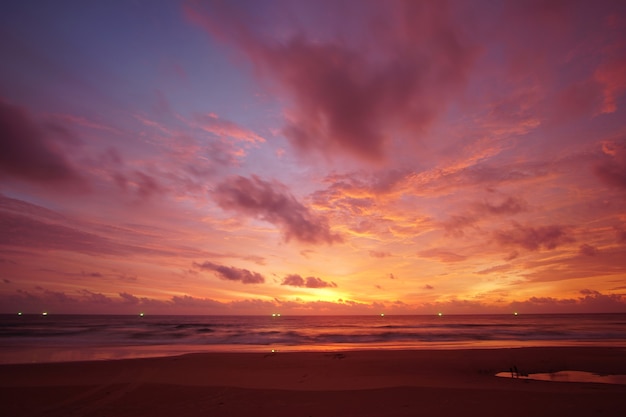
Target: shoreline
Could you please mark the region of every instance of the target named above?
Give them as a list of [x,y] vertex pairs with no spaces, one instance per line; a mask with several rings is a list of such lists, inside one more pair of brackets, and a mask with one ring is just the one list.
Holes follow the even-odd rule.
[[603,374],[626,374],[626,347],[527,347],[523,348],[447,350],[364,350],[331,352],[224,353],[212,352],[153,358],[54,363],[0,365],[0,402],[7,409],[6,416],[72,415],[165,416],[227,415],[232,416],[346,415],[379,416],[439,415],[531,415],[567,414],[571,416],[606,415],[626,415],[626,385],[566,382],[555,382],[500,378],[494,375],[515,366],[522,373],[553,372],[567,370],[577,370]]
[[[371,343],[355,344],[284,345],[277,344],[271,345],[222,344],[210,345],[181,344],[145,345],[79,346],[75,345],[38,347],[19,345],[20,344],[0,346],[0,365],[48,363],[81,362],[176,357],[191,354],[205,354],[238,353],[246,354],[279,352],[284,353],[308,353],[357,352],[374,350]],[[505,341],[482,341],[437,343],[376,343],[375,351],[432,351],[485,350],[540,348],[620,348],[626,349],[626,340],[588,341],[551,341],[540,343],[536,341]]]

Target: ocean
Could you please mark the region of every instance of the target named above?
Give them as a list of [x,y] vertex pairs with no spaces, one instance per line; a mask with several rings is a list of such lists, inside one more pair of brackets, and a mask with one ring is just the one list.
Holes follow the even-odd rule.
[[68,315],[0,315],[0,363],[19,363],[94,360],[166,356],[197,352],[215,351],[226,352],[331,351],[362,349],[451,349],[581,345],[626,346],[626,314],[566,314],[562,315],[481,315],[383,316],[126,316]]

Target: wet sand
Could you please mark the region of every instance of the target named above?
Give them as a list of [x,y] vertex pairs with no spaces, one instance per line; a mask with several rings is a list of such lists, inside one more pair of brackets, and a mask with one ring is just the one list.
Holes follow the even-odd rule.
[[212,353],[191,354],[176,357],[82,362],[0,365],[0,406],[2,416],[256,416],[387,416],[626,416],[626,385],[538,381],[494,377],[496,373],[516,367],[520,373],[533,373],[577,370],[605,374],[626,374],[626,348],[556,347],[548,348],[395,351],[391,350],[342,352]]

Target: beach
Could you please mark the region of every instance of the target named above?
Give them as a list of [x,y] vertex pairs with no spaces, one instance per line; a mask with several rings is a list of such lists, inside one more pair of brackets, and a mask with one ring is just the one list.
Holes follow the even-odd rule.
[[516,367],[520,374],[577,370],[603,374],[626,374],[626,349],[613,347],[539,347],[532,348],[444,350],[374,350],[331,352],[202,353],[168,357],[56,363],[14,364],[0,366],[0,402],[3,416],[329,416],[496,416],[549,416],[557,415],[580,416],[626,416],[626,385],[571,382],[554,382],[495,377],[496,373]]

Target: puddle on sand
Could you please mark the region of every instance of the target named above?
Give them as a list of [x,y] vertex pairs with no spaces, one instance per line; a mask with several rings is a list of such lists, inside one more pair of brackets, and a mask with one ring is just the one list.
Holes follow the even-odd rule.
[[514,378],[545,381],[562,382],[588,382],[614,384],[626,384],[626,375],[601,375],[584,371],[562,371],[551,373],[538,373],[518,376],[509,372],[501,372],[496,374],[497,377]]

